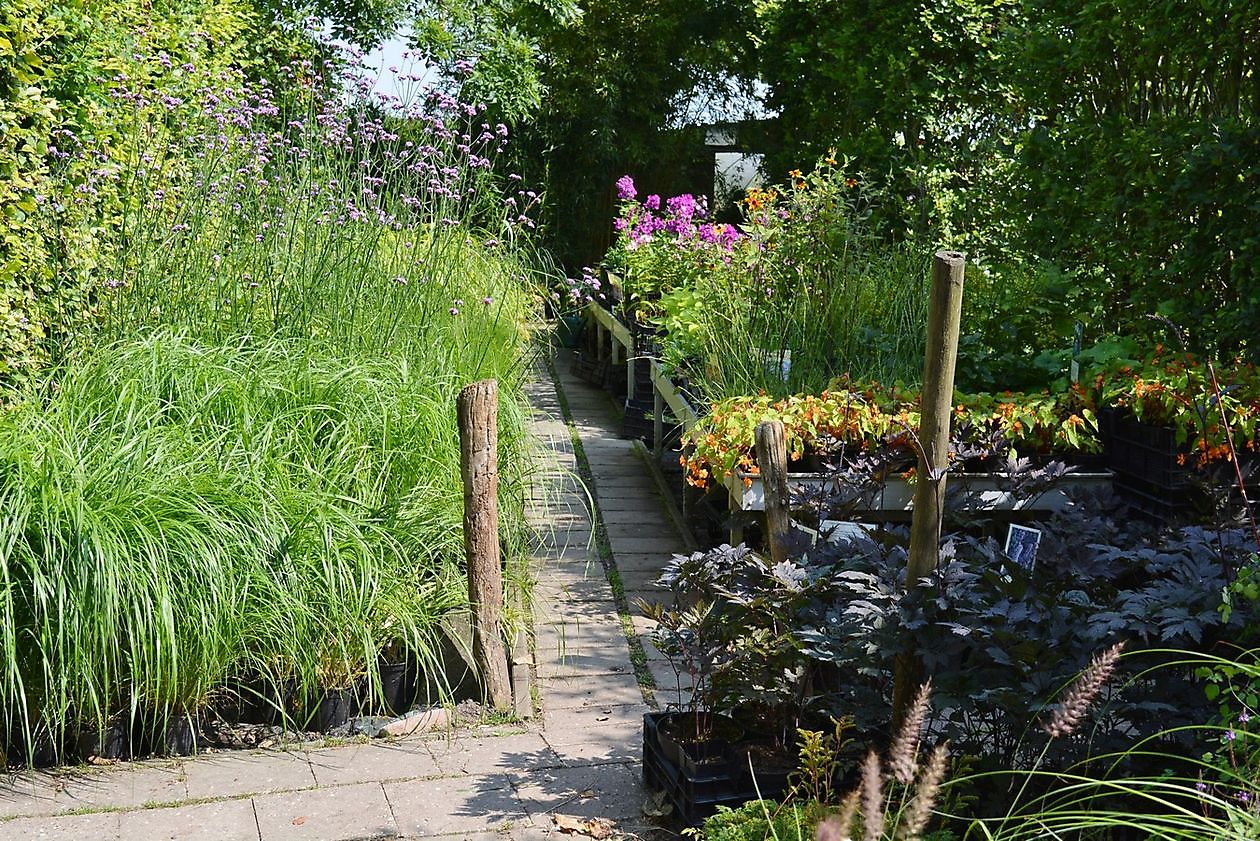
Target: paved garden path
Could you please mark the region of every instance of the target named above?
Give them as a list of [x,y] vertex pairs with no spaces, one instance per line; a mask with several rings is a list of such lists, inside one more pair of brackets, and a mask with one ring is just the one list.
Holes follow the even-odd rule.
[[[640,761],[642,716],[652,691],[639,686],[625,630],[631,621],[605,573],[614,560],[628,600],[652,595],[649,584],[670,554],[684,547],[665,517],[653,483],[628,441],[618,439],[612,406],[605,394],[568,377],[565,359],[556,364],[574,425],[566,425],[554,384],[544,380],[530,386],[537,429],[548,463],[534,488],[530,517],[548,530],[537,553],[534,664],[536,716],[520,726],[473,729],[398,740],[258,752],[234,752],[177,760],[156,760],[0,778],[0,840],[92,841],[203,839],[207,841],[260,841],[430,837],[525,839],[557,836],[554,814],[611,818],[623,831],[650,838],[655,831],[644,825]],[[640,674],[668,674],[658,659],[639,656]],[[573,477],[578,472],[593,480],[592,498]],[[571,428],[578,433],[585,459],[574,451]],[[646,623],[635,618],[635,634],[646,633]],[[594,529],[588,502],[595,502]]]

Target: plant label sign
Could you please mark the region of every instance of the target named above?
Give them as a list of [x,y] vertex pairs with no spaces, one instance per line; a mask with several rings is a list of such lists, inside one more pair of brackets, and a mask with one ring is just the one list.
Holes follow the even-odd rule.
[[1034,566],[1037,552],[1042,534],[1041,530],[1013,524],[1009,526],[1005,546],[1005,554],[1014,562],[1024,568],[1031,571]]

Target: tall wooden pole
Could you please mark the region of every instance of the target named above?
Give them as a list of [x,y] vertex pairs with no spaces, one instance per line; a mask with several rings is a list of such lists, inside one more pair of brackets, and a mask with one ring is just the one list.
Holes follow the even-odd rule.
[[486,699],[495,710],[506,711],[512,708],[511,682],[502,629],[503,589],[499,542],[497,440],[497,381],[485,380],[465,386],[458,395],[457,404],[464,503],[463,526],[473,630],[473,657],[484,684]]
[[773,564],[783,563],[787,558],[786,542],[790,529],[790,501],[787,480],[787,456],[784,426],[780,420],[760,422],[755,429],[755,448],[763,486],[767,527],[766,532],[766,542]]
[[[949,436],[965,267],[965,254],[953,251],[938,251],[933,260],[921,402],[921,421],[918,436],[920,447],[911,526],[911,538],[907,566],[906,587],[910,588],[933,571],[938,564],[943,502],[949,454]],[[910,648],[896,659],[893,705],[894,721],[899,723],[911,704],[920,682],[921,670],[917,651]]]

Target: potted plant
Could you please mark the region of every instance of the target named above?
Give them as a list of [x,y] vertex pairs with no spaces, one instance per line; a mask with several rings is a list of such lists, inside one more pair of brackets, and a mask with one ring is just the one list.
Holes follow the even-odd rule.
[[[843,378],[819,395],[798,395],[777,399],[764,395],[735,398],[713,405],[712,410],[689,434],[691,449],[683,460],[688,483],[702,488],[716,481],[726,485],[736,510],[757,511],[765,506],[754,450],[754,430],[760,422],[776,418],[784,424],[794,489],[835,487],[838,472],[862,460],[875,460],[864,489],[866,510],[897,511],[909,508],[913,495],[911,484],[917,458],[914,439],[919,423],[917,390]],[[1065,490],[1017,499],[1006,487],[1007,462],[1012,453],[1028,454],[1044,461],[1063,453],[1084,457],[1099,450],[1096,416],[1083,391],[1075,388],[1065,393],[959,395],[953,422],[953,469],[976,507],[1055,511],[1068,503]],[[1096,469],[1059,476],[1074,485],[1107,486],[1110,476]]]
[[812,595],[798,568],[786,563],[775,568],[745,547],[723,546],[708,552],[674,557],[656,583],[671,591],[667,604],[642,606],[657,623],[652,641],[668,659],[678,678],[676,700],[663,711],[644,715],[644,772],[648,783],[668,793],[678,813],[687,823],[697,823],[720,806],[742,802],[759,790],[772,794],[782,790],[792,766],[789,750],[807,700],[809,670],[795,634],[794,617]]
[[1236,362],[1217,366],[1187,354],[1167,356],[1159,346],[1155,355],[1144,363],[1119,362],[1094,377],[1093,384],[1102,413],[1106,458],[1125,494],[1151,513],[1170,516],[1205,502],[1206,492],[1212,486],[1234,487],[1240,474],[1246,479],[1252,471],[1258,447],[1257,420],[1260,415],[1260,376],[1253,365]]

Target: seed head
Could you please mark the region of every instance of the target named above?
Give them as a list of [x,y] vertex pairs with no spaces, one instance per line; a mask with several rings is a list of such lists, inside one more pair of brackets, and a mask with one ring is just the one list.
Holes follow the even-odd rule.
[[888,763],[893,776],[904,785],[909,785],[915,777],[916,758],[923,726],[929,706],[931,680],[922,685],[890,746]]
[[1069,735],[1077,728],[1090,706],[1112,674],[1124,647],[1122,642],[1095,656],[1066,693],[1059,707],[1051,717],[1049,721],[1042,724],[1042,728],[1053,738]]
[[879,757],[872,749],[868,754],[863,764],[862,771],[861,798],[865,841],[881,841],[884,829],[883,777]]
[[948,748],[945,742],[935,748],[930,756],[916,787],[915,795],[907,807],[900,829],[899,836],[906,841],[918,841],[930,818],[939,790],[947,769]]

